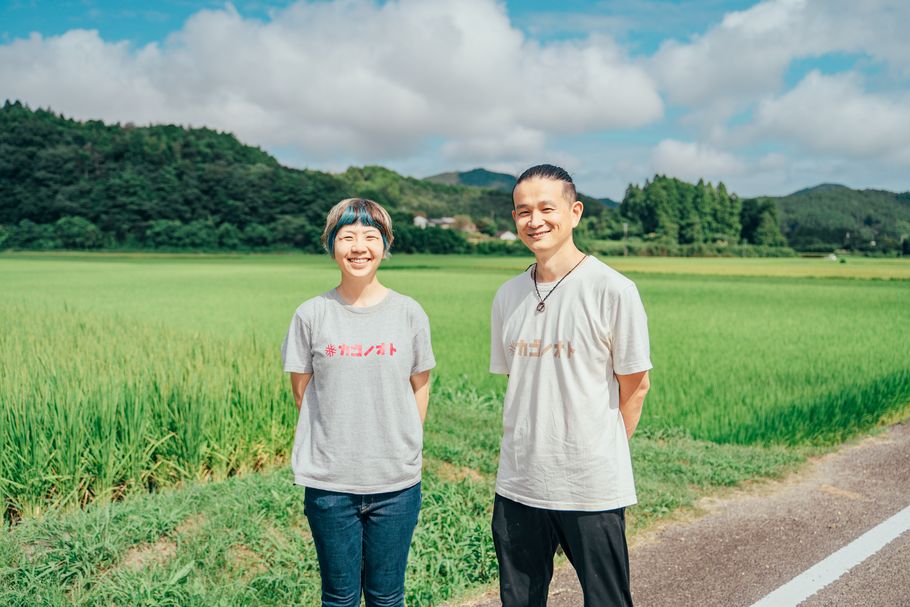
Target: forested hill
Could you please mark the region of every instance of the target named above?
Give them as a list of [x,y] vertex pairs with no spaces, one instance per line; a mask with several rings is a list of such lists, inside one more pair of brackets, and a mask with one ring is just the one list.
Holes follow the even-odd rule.
[[[62,246],[79,248],[112,245],[158,246],[177,237],[174,233],[183,228],[186,247],[220,242],[227,246],[244,240],[257,245],[294,231],[293,241],[304,247],[319,235],[316,226],[330,203],[346,194],[340,180],[319,172],[287,170],[262,150],[241,144],[234,136],[205,129],[186,129],[174,126],[106,125],[98,121],[76,122],[43,110],[32,111],[18,103],[6,103],[0,112],[0,225],[12,226],[21,245],[53,249],[53,239],[63,240]],[[64,229],[50,229],[60,221],[65,221]]]
[[773,201],[779,208],[782,231],[792,247],[802,250],[828,251],[839,248],[845,248],[867,252],[881,251],[886,252],[903,249],[904,254],[910,254],[910,192],[898,194],[881,190],[856,190],[837,184],[823,184],[812,188],[805,189],[784,197],[766,199]]
[[[192,129],[168,125],[143,127],[68,119],[47,110],[32,110],[17,101],[0,106],[0,248],[264,249],[282,248],[321,251],[319,239],[327,210],[340,199],[353,196],[371,197],[387,207],[395,220],[397,252],[512,252],[508,244],[494,239],[501,231],[514,229],[510,193],[514,177],[481,169],[455,174],[455,185],[405,177],[382,167],[351,168],[340,174],[286,168],[263,150],[240,143],[233,135],[206,129]],[[580,193],[586,207],[578,237],[591,244],[626,238],[632,250],[647,254],[730,254],[740,244],[761,246],[764,255],[787,243],[810,250],[828,250],[844,246],[878,252],[910,247],[903,237],[910,229],[910,195],[823,186],[781,198],[740,199],[721,184],[689,183],[658,175],[643,185],[630,185],[619,209]],[[417,215],[454,218],[454,229],[416,228],[412,220]]]
[[[327,210],[338,200],[354,195],[374,198],[388,207],[401,231],[400,250],[407,250],[406,224],[417,212],[432,216],[468,215],[487,222],[489,231],[511,225],[511,200],[507,192],[436,184],[402,176],[381,167],[352,168],[340,175],[284,167],[261,149],[243,145],[232,135],[211,130],[163,126],[106,125],[99,121],[78,122],[45,110],[32,110],[18,102],[6,102],[0,110],[0,238],[8,246],[27,248],[161,247],[174,248],[254,248],[286,246],[312,251],[319,250],[319,238]],[[457,248],[464,242],[453,235],[438,235],[438,250]]]

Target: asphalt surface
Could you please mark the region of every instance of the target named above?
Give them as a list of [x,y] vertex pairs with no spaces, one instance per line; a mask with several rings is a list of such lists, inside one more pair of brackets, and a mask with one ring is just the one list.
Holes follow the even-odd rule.
[[[671,524],[635,539],[630,553],[633,597],[636,607],[747,607],[910,505],[910,422],[903,422],[882,433],[815,460],[798,473],[782,481],[766,483],[719,498],[703,500],[697,506],[705,514],[696,520]],[[910,532],[903,533],[880,551],[801,603],[802,607],[910,607]],[[575,573],[568,565],[558,570],[551,585],[549,605],[553,607],[583,606],[583,601]],[[495,589],[478,599],[462,603],[462,607],[492,607],[500,604]]]

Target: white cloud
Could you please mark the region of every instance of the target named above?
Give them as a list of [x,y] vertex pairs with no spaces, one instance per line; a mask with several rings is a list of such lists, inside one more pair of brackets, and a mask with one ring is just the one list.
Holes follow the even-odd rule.
[[756,136],[774,136],[797,142],[815,152],[852,157],[870,157],[907,156],[910,152],[910,95],[904,94],[894,98],[864,92],[859,75],[850,73],[828,76],[813,70],[795,88],[781,96],[764,100],[756,110],[754,123],[749,129]]
[[739,107],[767,94],[779,92],[783,86],[786,71],[795,59],[819,57],[831,53],[865,54],[875,60],[887,62],[891,69],[910,75],[910,47],[900,24],[910,21],[910,4],[902,0],[765,0],[746,10],[728,13],[719,24],[687,42],[667,41],[652,59],[652,69],[672,101],[705,110],[716,107],[720,119],[726,118]]
[[198,12],[164,42],[137,49],[102,40],[95,30],[73,30],[59,37],[35,36],[0,46],[0,98],[15,98],[79,118],[203,125],[231,131],[252,144],[301,148],[309,158],[355,157],[365,161],[405,157],[433,139],[447,141],[446,152],[453,157],[473,154],[493,160],[542,152],[549,136],[640,126],[661,118],[662,106],[654,81],[605,35],[584,40],[541,43],[526,37],[510,23],[503,6],[493,0],[467,0],[456,3],[395,0],[379,5],[368,0],[339,0],[328,3],[299,2],[273,14],[268,22],[242,18],[229,4],[224,10]]
[[651,160],[655,172],[664,174],[686,180],[695,181],[701,178],[712,180],[725,179],[742,172],[745,168],[744,163],[731,154],[706,144],[667,139],[660,142],[653,150]]

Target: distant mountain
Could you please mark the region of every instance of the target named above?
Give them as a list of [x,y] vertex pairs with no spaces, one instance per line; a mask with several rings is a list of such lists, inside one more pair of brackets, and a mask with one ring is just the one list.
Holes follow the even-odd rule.
[[459,172],[448,172],[424,178],[424,180],[429,182],[450,185],[458,185],[492,189],[510,192],[514,186],[516,181],[516,177],[508,174],[494,172],[481,168],[477,168],[469,171]]
[[[518,178],[509,174],[495,172],[479,168],[463,172],[448,172],[424,178],[424,180],[433,183],[493,189],[511,193]],[[579,199],[587,203],[598,202],[612,209],[618,208],[620,203],[609,198],[596,198],[579,192]]]
[[845,248],[866,251],[899,250],[910,237],[910,192],[900,193],[874,189],[856,190],[843,185],[826,183],[797,191],[787,196],[763,198],[775,201],[778,207],[781,229],[791,247],[801,250],[830,250],[836,248]]

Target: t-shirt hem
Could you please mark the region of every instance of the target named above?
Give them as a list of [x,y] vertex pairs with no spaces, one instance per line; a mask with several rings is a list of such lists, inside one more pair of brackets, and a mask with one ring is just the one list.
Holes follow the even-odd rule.
[[434,369],[437,365],[435,361],[431,362],[433,363],[429,363],[422,365],[418,365],[415,369],[411,371],[411,375],[422,373]]
[[310,478],[304,475],[294,474],[295,484],[316,489],[362,495],[393,492],[409,488],[422,481],[420,473],[414,478],[389,485],[359,486],[325,482]]
[[632,364],[625,365],[620,368],[614,367],[614,373],[620,375],[627,375],[647,371],[653,368],[651,361],[643,361]]
[[508,375],[510,370],[506,367],[495,367],[491,366],[489,370],[489,372],[495,374]]
[[579,511],[592,512],[610,510],[631,506],[637,503],[636,493],[631,494],[604,501],[592,502],[563,502],[530,498],[497,488],[496,494],[527,506],[549,510],[568,511]]
[[313,373],[313,367],[311,366],[307,367],[298,365],[284,365],[283,372],[308,373]]

